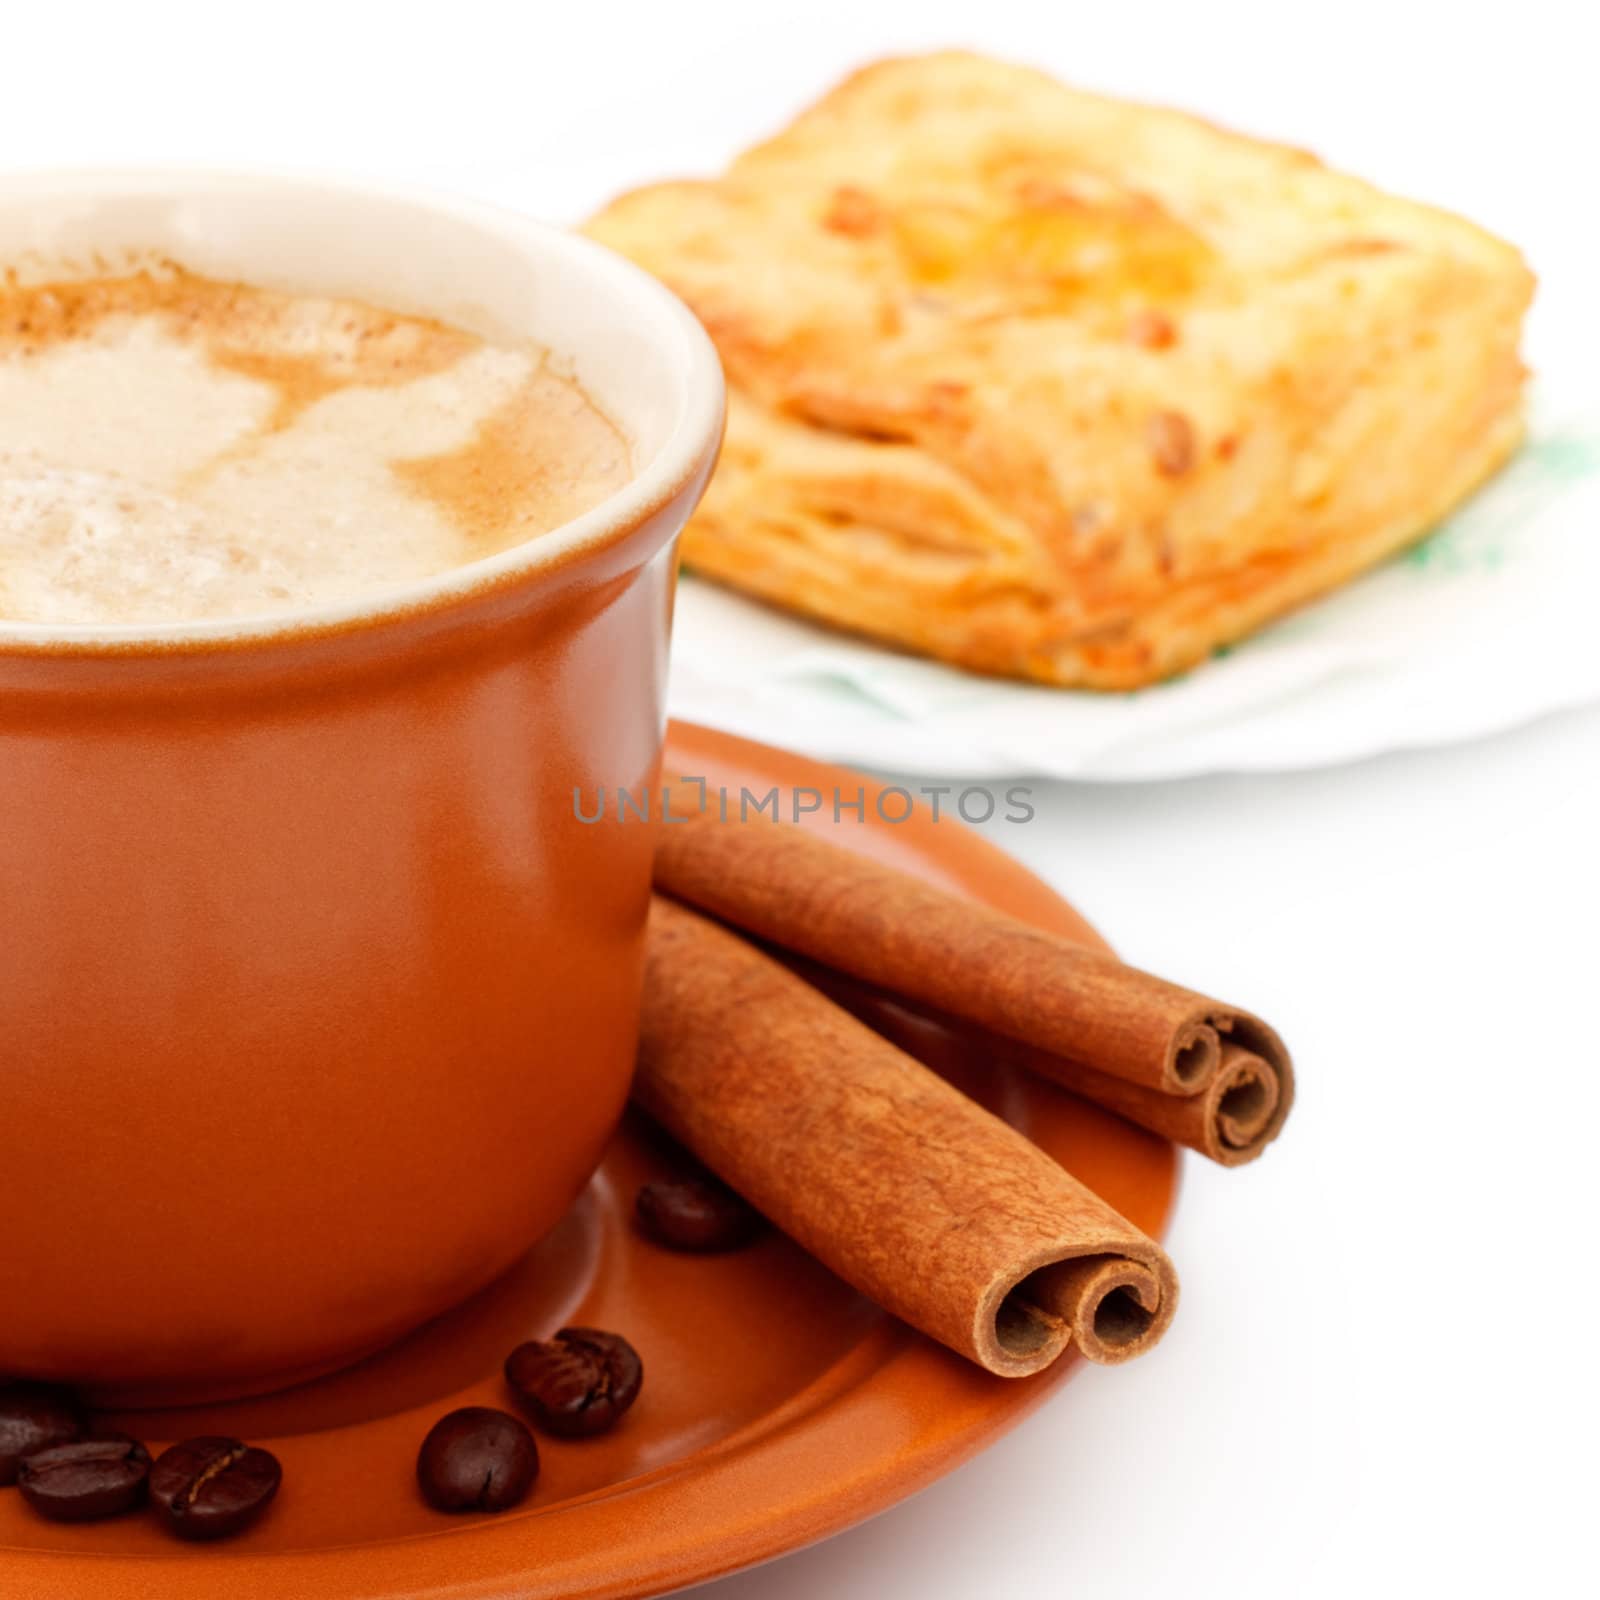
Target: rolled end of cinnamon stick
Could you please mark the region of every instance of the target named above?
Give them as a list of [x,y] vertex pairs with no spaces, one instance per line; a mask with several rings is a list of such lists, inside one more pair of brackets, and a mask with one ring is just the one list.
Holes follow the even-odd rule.
[[1175,1028],[1162,1075],[1161,1088],[1169,1092],[1180,1093],[1196,1092],[1213,1081],[1221,1060],[1221,1044],[1218,1019],[1208,1014],[1183,1019]]
[[990,1371],[1009,1376],[1027,1376],[1044,1369],[1072,1345],[1088,1359],[1101,1364],[1116,1364],[1144,1353],[1162,1337],[1176,1310],[1179,1286],[1169,1259],[1157,1249],[1148,1260],[1125,1254],[1086,1256],[1061,1260],[1051,1253],[1014,1282],[999,1284],[980,1306],[973,1336],[980,1360]]
[[1101,1073],[1073,1059],[1002,1038],[957,1018],[865,986],[815,963],[802,961],[798,967],[811,983],[872,1028],[916,1056],[927,1049],[929,1027],[953,1030],[995,1060],[1048,1080],[1132,1122],[1231,1168],[1254,1161],[1282,1130],[1294,1099],[1294,1072],[1290,1054],[1275,1031],[1251,1013],[1218,1011],[1206,1025],[1216,1042],[1216,1063],[1204,1088],[1176,1095]]
[[703,1162],[827,1266],[888,1310],[999,1376],[1020,1377],[1042,1370],[1074,1344],[1094,1362],[1124,1361],[1151,1347],[1169,1324],[1177,1298],[1176,1275],[1161,1248],[1023,1136],[738,935],[660,898],[652,906],[635,1099]]
[[1276,1035],[1256,1018],[1240,1018],[1237,1025],[1239,1043],[1230,1041],[1224,1048],[1218,1073],[1202,1098],[1203,1116],[1196,1120],[1191,1135],[1183,1140],[1224,1166],[1239,1166],[1254,1160],[1281,1131],[1293,1101],[1294,1085],[1292,1062]]
[[1292,1059],[1276,1034],[1256,1017],[1236,1013],[1220,1043],[1219,1063],[1209,1084],[1197,1094],[1177,1098],[1094,1073],[1068,1061],[1031,1050],[1013,1058],[1021,1065],[1229,1168],[1253,1162],[1281,1132],[1295,1097]]
[[[1137,1124],[1230,1168],[1256,1160],[1282,1130],[1295,1096],[1292,1060],[1275,1034],[1256,1018],[1235,1016],[1233,1033],[1221,1042],[1218,1068],[1207,1087],[1195,1095],[1173,1096],[1115,1079],[1040,1051],[994,1046],[996,1056],[1052,1081]],[[894,1037],[901,1035],[890,1012],[873,1017]]]

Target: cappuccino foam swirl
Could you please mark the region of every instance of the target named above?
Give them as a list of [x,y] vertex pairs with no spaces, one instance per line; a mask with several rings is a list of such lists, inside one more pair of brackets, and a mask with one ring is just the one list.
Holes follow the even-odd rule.
[[539,348],[497,346],[440,324],[346,301],[286,295],[171,272],[0,291],[0,619],[58,624],[139,623],[280,613],[393,588],[496,553],[566,522],[623,486],[631,467],[625,438]]

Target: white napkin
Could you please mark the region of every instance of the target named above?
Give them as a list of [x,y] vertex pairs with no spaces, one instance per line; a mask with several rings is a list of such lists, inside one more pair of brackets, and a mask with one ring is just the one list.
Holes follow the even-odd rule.
[[671,700],[673,714],[831,759],[892,771],[978,777],[1035,776],[1107,780],[1155,780],[1218,771],[1290,770],[1352,761],[1387,750],[1466,740],[1600,697],[1600,418],[1593,401],[1566,402],[1544,385],[1535,392],[1529,441],[1507,468],[1420,546],[1173,682],[1123,695],[1069,691],[986,679],[839,635],[686,575],[677,607]]

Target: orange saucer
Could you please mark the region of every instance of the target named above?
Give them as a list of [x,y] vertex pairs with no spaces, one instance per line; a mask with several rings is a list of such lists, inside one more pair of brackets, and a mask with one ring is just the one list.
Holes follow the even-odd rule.
[[[589,1190],[555,1232],[507,1277],[473,1301],[356,1368],[278,1395],[233,1404],[114,1418],[155,1447],[182,1435],[229,1432],[272,1447],[284,1463],[284,1489],[263,1524],[225,1547],[179,1547],[141,1516],[73,1530],[37,1520],[14,1492],[0,1491],[0,1593],[12,1600],[438,1600],[548,1600],[656,1595],[773,1557],[843,1529],[925,1486],[1010,1428],[1069,1376],[1073,1358],[1029,1381],[996,1380],[890,1319],[777,1236],[728,1257],[678,1257],[641,1242],[628,1223],[636,1186],[669,1167],[648,1128],[629,1124],[617,1136]],[[461,1404],[506,1405],[499,1364],[513,1345],[570,1321],[617,1329],[640,1349],[647,1377],[639,1402],[615,1434],[582,1443],[540,1439],[543,1472],[528,1503],[497,1518],[449,1519],[422,1504],[412,1475],[417,1445],[436,1417]],[[1162,1230],[1173,1202],[1177,1162],[1173,1147],[1042,1083],[962,1062],[947,1040],[929,1037],[937,1062],[1147,1230]],[[959,823],[919,813],[903,824],[833,822],[830,808],[804,824],[1057,931],[1099,942],[1085,923],[1041,882]],[[869,815],[876,785],[814,762],[691,726],[674,726],[667,768],[738,792],[739,786],[866,787]]]

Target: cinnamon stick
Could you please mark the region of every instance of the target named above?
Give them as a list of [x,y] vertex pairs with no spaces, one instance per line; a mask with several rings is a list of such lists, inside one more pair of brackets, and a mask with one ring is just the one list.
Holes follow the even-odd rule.
[[1293,1100],[1293,1066],[1280,1038],[1259,1018],[1124,964],[1109,954],[1052,935],[802,831],[763,819],[723,823],[706,811],[662,829],[655,865],[656,887],[774,946],[843,974],[928,1014],[983,1031],[1019,1064],[1230,1167],[1254,1159],[1281,1130]]
[[[1231,1039],[1223,1042],[1219,1069],[1208,1086],[1196,1095],[1176,1096],[1148,1089],[1021,1045],[989,1039],[992,1056],[1058,1083],[1077,1095],[1229,1168],[1254,1160],[1280,1129],[1288,1107],[1282,1101],[1285,1083],[1293,1080],[1264,1056]],[[899,1003],[883,1004],[881,997],[819,981],[822,990],[878,1031],[914,1053],[917,1030],[901,1026],[911,1014]],[[941,1016],[938,1020],[961,1031],[960,1022]]]
[[1072,1344],[1097,1362],[1121,1362],[1152,1347],[1172,1319],[1177,1280],[1165,1252],[1033,1144],[737,935],[659,896],[652,905],[635,1099],[695,1155],[831,1269],[890,1311],[997,1375],[1024,1376],[1044,1368]]

